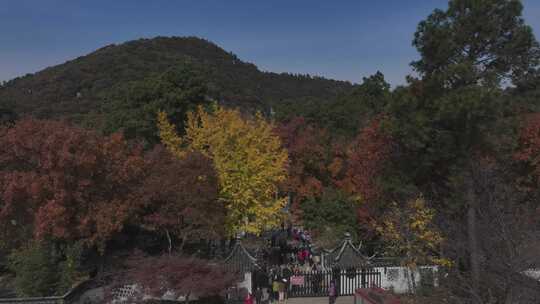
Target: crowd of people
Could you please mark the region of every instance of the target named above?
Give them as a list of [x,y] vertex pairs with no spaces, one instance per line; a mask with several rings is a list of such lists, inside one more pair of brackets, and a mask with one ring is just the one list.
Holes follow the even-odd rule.
[[[262,254],[265,262],[262,272],[256,275],[253,294],[247,294],[244,301],[245,304],[262,303],[285,303],[291,291],[294,292],[296,288],[301,288],[296,283],[291,281],[292,278],[302,276],[307,273],[315,273],[310,278],[314,294],[323,293],[322,275],[316,275],[323,271],[320,258],[315,251],[311,239],[309,232],[289,226],[288,228],[283,227],[279,230],[272,231],[268,240],[269,244]],[[328,286],[328,294],[336,294],[335,289],[335,284]]]

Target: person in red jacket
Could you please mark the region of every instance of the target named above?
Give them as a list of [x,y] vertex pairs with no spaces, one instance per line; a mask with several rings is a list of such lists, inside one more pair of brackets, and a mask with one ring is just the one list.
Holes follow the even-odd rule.
[[252,294],[248,292],[244,300],[244,304],[254,304],[254,300],[252,295],[250,295]]

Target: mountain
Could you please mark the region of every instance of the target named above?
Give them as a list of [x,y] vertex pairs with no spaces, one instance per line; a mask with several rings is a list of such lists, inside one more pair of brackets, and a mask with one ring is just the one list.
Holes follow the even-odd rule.
[[257,108],[268,108],[283,101],[314,99],[326,101],[334,100],[338,95],[348,92],[354,87],[351,83],[304,75],[280,74],[260,71],[254,64],[243,62],[235,55],[206,40],[194,37],[158,37],[151,39],[141,39],[120,44],[106,46],[91,53],[59,65],[47,68],[39,72],[16,78],[5,83],[0,88],[0,108],[8,109],[20,116],[29,115],[41,118],[67,118],[77,121],[89,113],[100,111],[108,93],[127,83],[146,79],[175,66],[188,64],[195,67],[203,73],[208,86],[209,96],[222,102]]

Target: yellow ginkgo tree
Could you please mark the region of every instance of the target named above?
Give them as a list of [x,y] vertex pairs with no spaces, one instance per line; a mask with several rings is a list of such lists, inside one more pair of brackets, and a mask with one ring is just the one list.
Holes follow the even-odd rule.
[[286,179],[288,158],[287,151],[283,148],[279,137],[274,134],[272,124],[268,122],[259,113],[249,119],[243,117],[239,111],[216,106],[210,113],[199,107],[196,111],[188,113],[185,135],[181,137],[177,134],[174,127],[167,119],[166,113],[158,112],[158,127],[162,143],[178,157],[182,157],[186,150],[193,150],[198,151],[211,158],[218,173],[220,188],[220,197],[225,203],[227,210],[227,228],[231,234],[243,231],[257,234],[268,228],[274,227],[280,224],[282,220],[281,210],[286,203],[286,198],[278,195],[278,184]]
[[439,257],[439,248],[444,239],[441,232],[434,223],[435,211],[427,206],[423,197],[419,196],[409,201],[403,206],[398,206],[395,202],[383,217],[380,225],[378,225],[377,230],[386,243],[388,253],[395,255],[404,256],[403,265],[409,268],[411,290],[413,293],[416,289],[414,274],[420,264],[426,263],[444,266],[451,266],[451,262],[447,259]]

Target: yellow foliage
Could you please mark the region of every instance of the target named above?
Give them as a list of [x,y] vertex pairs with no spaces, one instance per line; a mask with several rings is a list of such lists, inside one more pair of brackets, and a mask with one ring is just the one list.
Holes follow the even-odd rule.
[[278,184],[286,179],[286,166],[288,159],[287,151],[282,148],[280,138],[273,133],[273,126],[269,123],[258,113],[253,119],[244,119],[239,111],[216,107],[212,113],[208,113],[200,106],[197,111],[188,113],[185,138],[180,138],[166,119],[165,115],[160,114],[158,118],[160,134],[163,143],[175,154],[181,156],[182,152],[181,144],[185,144],[187,149],[199,151],[212,159],[219,177],[220,189],[220,197],[225,203],[228,210],[228,227],[230,234],[242,230],[253,233],[259,233],[265,229],[279,225],[282,219],[280,213],[286,202],[286,197],[278,197]]
[[159,111],[157,117],[157,125],[159,132],[159,136],[162,142],[168,150],[178,157],[184,156],[184,153],[181,148],[182,141],[181,137],[177,134],[174,126],[168,120],[167,115],[164,111]]
[[442,234],[435,226],[433,222],[435,215],[435,211],[426,206],[425,201],[421,196],[408,202],[404,208],[400,208],[394,203],[390,212],[383,218],[382,224],[376,228],[380,234],[390,245],[390,249],[395,254],[406,253],[405,266],[415,268],[420,261],[431,262],[443,266],[451,266],[451,261],[443,258],[433,258],[443,240]]

